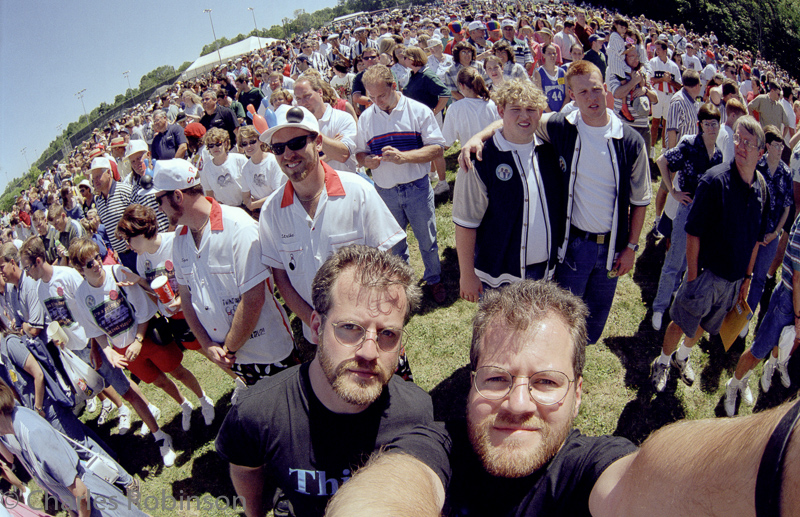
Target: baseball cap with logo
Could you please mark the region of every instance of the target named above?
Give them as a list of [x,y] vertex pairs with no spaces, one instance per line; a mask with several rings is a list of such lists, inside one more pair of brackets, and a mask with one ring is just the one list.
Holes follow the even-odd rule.
[[271,138],[273,134],[281,129],[292,127],[298,127],[314,133],[320,134],[319,123],[314,115],[307,109],[303,107],[296,106],[286,110],[277,112],[277,123],[259,136],[260,141],[271,144]]
[[172,191],[186,189],[200,184],[200,181],[197,169],[188,161],[180,158],[156,161],[153,172],[153,192]]

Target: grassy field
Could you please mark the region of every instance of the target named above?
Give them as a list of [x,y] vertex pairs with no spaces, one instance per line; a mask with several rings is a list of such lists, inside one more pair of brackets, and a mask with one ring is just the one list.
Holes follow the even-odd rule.
[[[643,234],[634,272],[620,279],[612,311],[602,339],[587,350],[583,401],[576,426],[588,435],[616,434],[640,443],[654,430],[680,419],[724,417],[723,400],[725,383],[745,345],[741,339],[726,354],[719,339],[702,339],[691,355],[698,377],[693,387],[687,387],[673,376],[663,393],[657,395],[649,382],[649,365],[660,351],[663,333],[652,330],[650,305],[654,297],[667,242],[654,240],[652,236]],[[208,429],[196,409],[191,432],[182,433],[178,406],[153,386],[143,386],[144,393],[162,409],[164,429],[173,436],[178,458],[173,468],[164,468],[152,438],[135,435],[120,436],[113,434],[116,418],[99,428],[99,432],[120,455],[122,464],[142,480],[143,510],[155,516],[239,515],[239,511],[226,507],[235,494],[227,474],[227,467],[215,453],[213,441],[229,405],[233,387],[232,380],[197,353],[187,352],[183,363],[196,374],[207,393],[216,401],[217,419]],[[471,323],[475,305],[458,298],[458,270],[450,200],[437,200],[437,225],[444,280],[448,289],[448,299],[440,307],[427,299],[410,324],[411,337],[407,349],[416,382],[431,393],[439,418],[462,414],[469,377],[467,368]],[[755,409],[742,405],[740,415],[776,405],[795,392],[796,388],[784,389],[776,378],[769,393],[762,395],[756,381],[761,371],[760,365],[751,379],[751,387],[757,398]],[[422,272],[421,259],[411,236],[411,260],[416,271]],[[451,185],[455,179],[454,152],[448,154],[448,179]],[[794,379],[800,380],[800,364],[794,360],[790,368]],[[650,205],[645,228],[649,230],[652,224],[654,208]],[[96,413],[82,417],[96,428]],[[301,336],[299,321],[294,321],[295,335]],[[190,496],[200,498],[200,502],[187,502]],[[137,419],[132,429],[138,431],[140,424]]]

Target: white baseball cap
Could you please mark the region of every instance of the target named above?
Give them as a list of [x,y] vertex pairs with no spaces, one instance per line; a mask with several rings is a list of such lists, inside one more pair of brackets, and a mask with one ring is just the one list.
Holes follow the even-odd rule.
[[200,184],[200,181],[197,169],[188,161],[180,158],[156,161],[153,172],[153,191],[155,192],[180,190],[189,188]]
[[276,112],[277,118],[277,123],[261,134],[259,139],[267,144],[271,144],[271,138],[274,133],[281,129],[289,127],[297,127],[319,134],[320,132],[319,124],[315,116],[305,107],[295,106],[283,111]]

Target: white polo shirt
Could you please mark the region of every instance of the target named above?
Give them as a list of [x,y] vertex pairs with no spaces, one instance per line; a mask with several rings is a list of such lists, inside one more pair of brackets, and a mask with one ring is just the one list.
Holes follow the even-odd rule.
[[218,202],[230,206],[238,207],[242,205],[242,193],[244,189],[242,179],[242,169],[249,159],[240,153],[228,153],[227,159],[222,165],[218,166],[213,163],[212,157],[205,149],[200,172],[201,184],[206,192],[213,191],[215,197]]
[[122,288],[117,285],[117,281],[123,281],[126,277],[122,270],[131,271],[123,266],[104,265],[105,278],[101,287],[93,287],[85,279],[76,292],[76,317],[85,330],[87,338],[96,338],[106,334],[110,343],[117,349],[123,349],[134,342],[139,324],[149,321],[158,312],[155,303],[149,298],[140,285],[136,284]]
[[[314,219],[310,218],[306,211],[296,199],[292,182],[288,183],[269,198],[262,209],[259,221],[259,238],[261,246],[261,262],[267,266],[285,270],[298,294],[312,307],[311,287],[314,276],[326,259],[341,247],[353,244],[362,244],[388,250],[407,236],[372,186],[362,178],[354,174],[338,173],[322,161],[325,172],[325,188],[321,193]],[[304,333],[309,340],[309,330],[304,324]]]
[[[192,305],[201,323],[211,339],[217,343],[223,343],[233,321],[234,314],[243,294],[266,280],[265,301],[252,334],[236,354],[236,362],[242,364],[270,364],[279,362],[288,357],[293,348],[293,341],[288,319],[282,307],[275,298],[269,269],[262,264],[260,258],[261,251],[258,241],[258,226],[248,214],[241,209],[221,205],[211,198],[207,198],[212,204],[209,222],[204,229],[199,248],[195,246],[194,239],[186,226],[176,227],[173,245],[173,260],[178,284],[187,286],[192,295]],[[248,313],[249,319],[256,316]]]
[[341,135],[341,142],[347,147],[350,153],[349,159],[345,162],[340,162],[328,159],[327,163],[335,170],[351,172],[355,172],[358,166],[356,158],[356,145],[357,127],[356,120],[347,112],[332,108],[330,104],[326,104],[326,108],[322,117],[318,121],[321,134],[330,138],[335,138],[337,134]]
[[[431,109],[421,103],[401,95],[396,106],[389,115],[373,104],[361,116],[358,122],[357,151],[380,156],[384,147],[391,146],[401,151],[416,150],[428,145],[438,145],[445,147],[445,141]],[[385,189],[415,181],[427,175],[430,169],[429,163],[413,163],[400,165],[383,161],[372,173],[375,184]]]

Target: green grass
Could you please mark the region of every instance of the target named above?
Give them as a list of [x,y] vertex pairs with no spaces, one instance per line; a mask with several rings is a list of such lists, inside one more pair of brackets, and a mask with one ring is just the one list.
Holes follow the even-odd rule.
[[[615,300],[604,335],[598,344],[588,347],[583,386],[583,401],[575,427],[590,435],[610,433],[627,437],[638,444],[654,430],[682,418],[694,419],[723,416],[724,385],[744,347],[740,340],[725,354],[719,339],[703,339],[692,353],[692,360],[699,378],[691,388],[672,377],[664,393],[656,395],[649,381],[649,365],[659,352],[664,332],[655,332],[650,325],[651,307],[667,243],[643,234],[634,272],[620,279]],[[212,427],[206,428],[197,409],[190,433],[182,433],[178,406],[161,391],[151,386],[142,386],[146,395],[162,409],[165,430],[172,435],[179,455],[175,467],[168,469],[163,467],[152,437],[109,435],[117,420],[100,427],[99,432],[120,455],[122,463],[142,479],[142,497],[161,505],[162,493],[175,498],[194,496],[233,497],[234,492],[227,474],[227,467],[214,452],[213,439],[229,406],[233,382],[196,352],[187,352],[183,363],[195,373],[208,394],[216,401],[217,417]],[[410,338],[407,351],[416,382],[431,393],[438,418],[463,415],[471,325],[475,305],[458,298],[458,271],[450,201],[437,200],[437,224],[444,281],[448,290],[448,299],[440,307],[427,298],[409,324]],[[762,369],[758,366],[750,383],[757,400],[755,411],[774,406],[796,391],[783,389],[776,376],[769,394],[761,395],[757,383]],[[146,508],[154,516],[238,515],[233,509],[198,511],[196,502],[189,510]],[[424,269],[412,234],[409,239],[412,265],[419,274]],[[450,185],[455,181],[455,150],[447,153]],[[650,204],[644,234],[652,225],[654,209]],[[794,379],[800,379],[800,366],[794,361],[790,367]],[[89,424],[96,428],[97,413],[88,417]],[[301,336],[299,321],[294,321],[295,336]],[[739,414],[749,414],[754,409],[743,405]],[[313,351],[305,349],[305,356],[310,358]],[[137,419],[133,430],[140,428]]]

